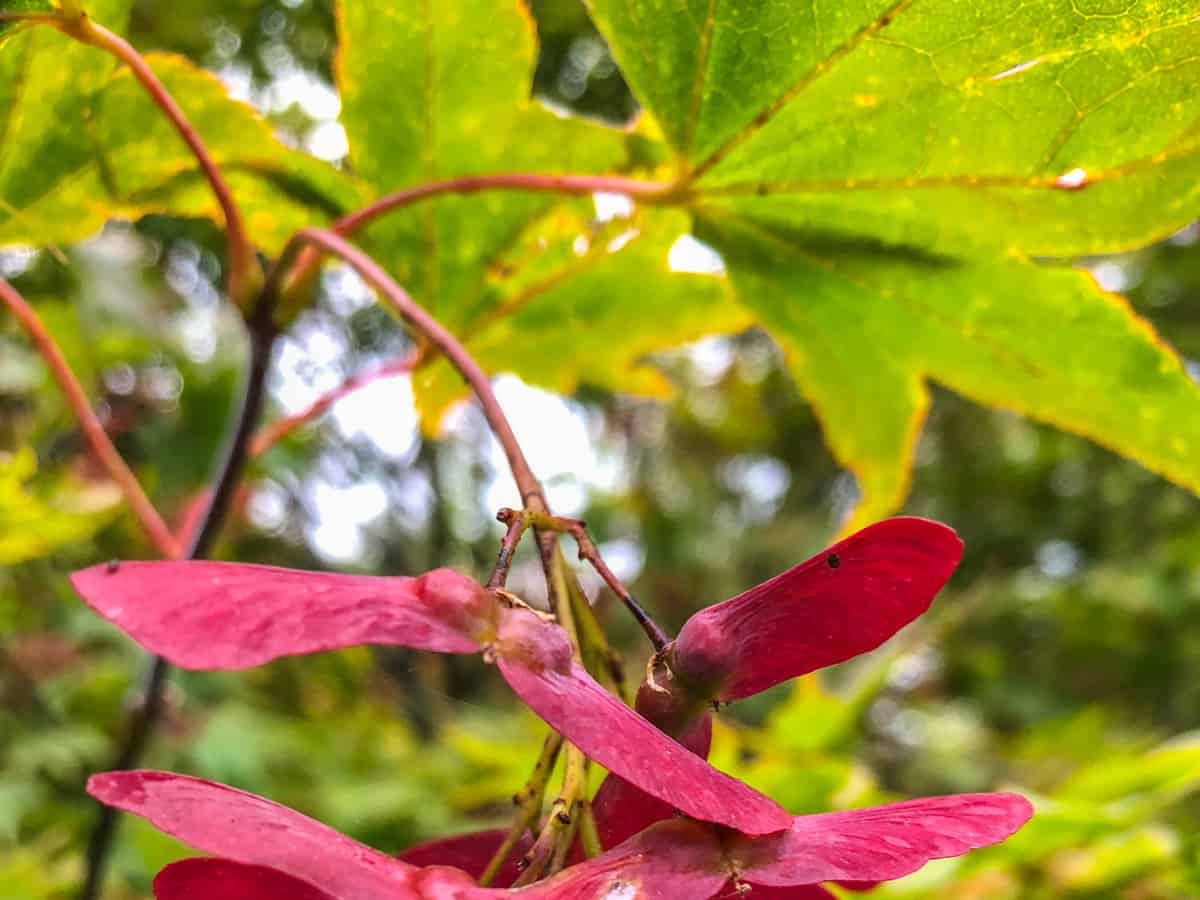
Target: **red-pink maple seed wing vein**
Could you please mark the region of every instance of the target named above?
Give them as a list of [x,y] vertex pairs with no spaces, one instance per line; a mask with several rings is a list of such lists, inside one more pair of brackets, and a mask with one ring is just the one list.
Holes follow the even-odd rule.
[[996,793],[929,798],[865,809],[797,817],[789,832],[760,839],[741,841],[736,854],[742,864],[743,878],[750,883],[784,886],[842,880],[883,881],[899,878],[916,870],[930,860],[958,856],[970,850],[998,843],[1016,832],[1032,816],[1033,808],[1025,798],[1012,794]]
[[730,873],[712,829],[695,822],[675,820],[656,825],[598,857],[566,869],[550,879],[512,892],[512,900],[706,900],[717,895]]
[[503,676],[518,696],[540,717],[596,762],[645,791],[696,819],[723,824],[748,834],[766,834],[790,827],[792,818],[771,799],[717,770],[649,723],[595,682],[573,659],[565,669],[541,668],[523,659],[500,656],[497,661]]
[[802,563],[736,597],[695,613],[684,626],[674,646],[674,662],[681,675],[720,681],[715,699],[733,700],[749,696],[778,683],[873,650],[925,611],[958,564],[963,546],[951,528],[933,521],[914,517],[897,517],[871,525]]
[[472,579],[442,568],[418,578],[353,576],[254,565],[196,561],[192,562],[130,562],[92,567],[72,575],[72,584],[88,604],[147,649],[184,668],[215,670],[251,668],[282,656],[310,653],[364,644],[390,644],[441,652],[476,653],[481,645],[471,634],[494,631],[495,603]]
[[190,858],[171,863],[161,870],[154,880],[154,894],[157,900],[338,900],[318,888],[275,869],[216,858]]
[[99,801],[145,819],[161,831],[202,852],[248,864],[273,868],[320,888],[339,900],[413,900],[420,896],[412,887],[418,869],[359,843],[298,812],[258,796],[220,784],[166,772],[137,770],[97,774],[88,780],[88,792]]

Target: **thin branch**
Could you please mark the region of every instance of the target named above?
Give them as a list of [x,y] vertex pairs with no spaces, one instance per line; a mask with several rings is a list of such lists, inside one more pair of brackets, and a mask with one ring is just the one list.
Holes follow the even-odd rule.
[[478,884],[484,887],[489,885],[523,835],[537,823],[542,807],[545,791],[563,742],[562,735],[552,731],[545,738],[539,757],[524,787],[513,796],[513,802],[517,809],[517,814],[504,839],[479,877]]
[[391,193],[361,209],[337,220],[332,227],[338,234],[350,237],[372,221],[387,213],[427,198],[447,194],[465,195],[487,191],[509,191],[564,194],[572,195],[602,193],[619,194],[646,199],[661,199],[670,194],[671,186],[663,183],[616,176],[594,175],[554,175],[523,173],[499,173],[490,175],[466,176],[423,184]]
[[572,745],[567,745],[562,786],[551,806],[549,814],[535,842],[519,863],[521,874],[513,884],[514,888],[523,887],[561,868],[578,828],[579,807],[586,793],[588,760],[579,749]]
[[522,511],[516,511],[506,507],[499,510],[496,516],[497,520],[506,525],[506,531],[503,537],[495,566],[486,586],[491,591],[505,586],[509,569],[517,547],[526,529],[530,524],[528,516]]
[[535,525],[569,534],[578,546],[578,559],[587,561],[600,576],[607,586],[621,599],[652,642],[656,651],[662,651],[670,641],[666,633],[640,605],[604,561],[586,529],[586,524],[581,520],[555,516],[535,519]]
[[[674,195],[672,185],[617,176],[593,175],[555,175],[524,173],[498,173],[489,175],[466,176],[423,184],[391,193],[358,210],[339,219],[330,227],[332,231],[344,237],[352,236],[371,222],[388,213],[426,199],[449,194],[465,195],[489,191],[507,191],[575,195],[601,193],[620,194],[640,198],[649,202],[662,202]],[[300,254],[283,291],[289,294],[296,286],[304,284],[313,273],[319,260],[319,253],[311,249]]]
[[[224,522],[249,455],[249,444],[263,407],[266,376],[277,331],[273,323],[273,305],[263,299],[247,322],[250,343],[248,367],[240,406],[236,413],[232,430],[214,477],[214,485],[204,514],[190,539],[186,559],[199,559],[208,554]],[[150,659],[138,701],[131,713],[126,733],[111,770],[126,770],[136,768],[163,713],[169,665],[159,656]],[[96,900],[99,896],[120,816],[115,808],[101,804],[86,850],[86,873],[84,885],[79,895],[80,900]]]
[[425,310],[368,255],[331,230],[308,228],[300,231],[292,238],[268,275],[263,291],[270,296],[276,295],[282,279],[299,252],[306,246],[314,246],[343,260],[389,304],[405,321],[439,350],[462,376],[475,395],[492,432],[503,449],[525,507],[542,514],[548,514],[543,491],[518,443],[510,424],[492,389],[488,376],[461,343]]
[[242,293],[253,288],[251,276],[255,262],[254,249],[246,233],[241,215],[228,184],[199,135],[177,103],[138,51],[123,38],[91,20],[87,15],[82,13],[59,16],[51,24],[67,35],[81,42],[109,52],[127,65],[153,101],[169,119],[194,155],[211,188],[222,211],[225,223],[229,271],[227,288],[229,296],[240,309],[246,297]]
[[263,427],[254,436],[249,447],[249,455],[256,459],[298,428],[323,414],[335,403],[354,392],[378,380],[410,373],[415,369],[419,356],[415,355],[390,363],[378,369],[353,375],[336,387],[318,398],[305,409]]
[[[328,229],[307,228],[294,235],[268,274],[263,291],[274,298],[298,254],[309,247],[337,256],[350,266],[413,328],[446,357],[471,388],[494,435],[505,454],[522,499],[521,520],[528,520],[535,530],[552,609],[569,636],[576,655],[581,654],[567,581],[567,567],[558,545],[558,532],[575,528],[582,534],[582,523],[552,516],[542,490],[492,389],[490,379],[463,345],[425,310],[368,255]],[[562,862],[578,827],[579,806],[587,790],[587,760],[579,749],[568,745],[565,777],[555,808],[530,852],[523,861],[527,866],[517,884],[529,883]],[[621,591],[658,648],[666,643],[665,636],[622,587]],[[502,573],[523,530],[510,523],[496,568]],[[620,584],[599,558],[585,532],[584,540],[598,569]],[[523,809],[510,834],[521,834],[526,813]]]
[[142,489],[136,477],[120,455],[93,409],[86,394],[54,339],[46,329],[33,309],[7,281],[0,279],[0,297],[26,332],[58,384],[92,451],[117,485],[148,539],[160,556],[166,559],[179,559],[182,553],[180,545]]
[[[307,228],[294,235],[268,274],[264,290],[269,296],[276,296],[296,257],[308,246],[339,257],[348,264],[392,306],[400,316],[436,347],[459,372],[475,395],[494,435],[504,451],[521,495],[525,513],[532,515],[539,543],[543,569],[552,598],[554,594],[553,558],[556,546],[556,532],[569,531],[580,547],[581,558],[587,558],[630,610],[657,649],[664,647],[669,639],[607,567],[579,522],[554,516],[549,511],[542,488],[531,468],[492,389],[490,380],[466,348],[447,330],[418,304],[367,254],[330,230]],[[570,610],[559,609],[565,602],[554,607],[556,614],[570,616]]]

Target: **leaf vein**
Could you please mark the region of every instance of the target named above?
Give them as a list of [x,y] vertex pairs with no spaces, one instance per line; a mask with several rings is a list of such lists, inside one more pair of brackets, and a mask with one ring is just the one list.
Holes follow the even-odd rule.
[[774,101],[762,110],[746,125],[719,147],[691,173],[690,180],[696,180],[718,163],[734,149],[759,131],[795,99],[826,74],[864,42],[884,29],[899,15],[911,6],[915,0],[897,0],[875,19],[861,27],[823,60],[811,69]]

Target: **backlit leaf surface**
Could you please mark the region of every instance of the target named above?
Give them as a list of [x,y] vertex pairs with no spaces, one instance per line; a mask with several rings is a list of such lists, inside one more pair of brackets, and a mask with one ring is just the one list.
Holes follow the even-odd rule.
[[[555,115],[529,99],[529,82],[536,56],[533,24],[519,0],[452,0],[387,4],[339,3],[339,46],[336,70],[353,169],[377,194],[457,176],[502,172],[593,172],[606,170],[624,156],[618,130]],[[522,228],[556,201],[545,195],[494,192],[468,197],[445,197],[390,215],[368,228],[366,234],[391,272],[452,330],[457,329],[480,292],[485,268],[516,239]]]
[[814,404],[835,456],[857,475],[864,497],[853,524],[862,525],[897,508],[906,494],[913,446],[929,401],[924,382],[930,377],[984,403],[1010,408],[1091,438],[1194,490],[1200,488],[1192,430],[1175,424],[1199,421],[1196,393],[1179,363],[1142,323],[1080,275],[1023,264],[1031,256],[1066,257],[1135,247],[1168,235],[1200,214],[1200,112],[1193,100],[1200,69],[1200,21],[1190,0],[1109,3],[1104,0],[969,4],[940,0],[861,0],[829,4],[758,3],[747,0],[592,0],[592,11],[636,93],[657,120],[673,154],[683,200],[697,212],[699,233],[723,254],[741,300],[784,346],[800,387]]
[[[14,85],[0,90],[14,90],[7,127],[0,129],[0,243],[56,244],[74,242],[93,235],[109,218],[159,212],[219,219],[219,210],[186,145],[127,69],[115,69],[107,53],[74,42],[47,28],[34,28],[16,38],[0,52],[0,69],[11,67]],[[147,61],[183,110],[228,178],[252,239],[273,253],[296,228],[324,222],[359,203],[362,195],[351,180],[320,161],[283,146],[252,108],[230,97],[217,79],[180,57],[150,53]]]
[[1101,290],[1089,274],[1063,268],[1001,260],[973,263],[762,228],[742,220],[706,218],[700,233],[721,247],[739,295],[784,346],[800,389],[812,400],[834,455],[855,473],[865,496],[855,521],[860,525],[894,508],[906,494],[914,444],[929,403],[926,381],[934,380],[980,402],[1017,411],[1096,441],[1193,490],[1200,489],[1200,391],[1174,352],[1119,296]]

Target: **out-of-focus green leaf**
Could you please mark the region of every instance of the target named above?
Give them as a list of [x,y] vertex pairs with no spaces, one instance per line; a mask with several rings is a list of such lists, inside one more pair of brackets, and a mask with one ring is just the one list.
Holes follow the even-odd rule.
[[1178,358],[1121,297],[1101,291],[1089,274],[1010,261],[967,263],[863,243],[826,240],[722,217],[704,218],[700,234],[723,252],[739,295],[784,346],[799,385],[815,406],[834,454],[857,475],[865,497],[854,520],[860,524],[893,510],[906,494],[913,447],[929,402],[925,380],[935,380],[980,402],[1011,409],[1093,439],[1190,488],[1199,490],[1200,391]]
[[[709,335],[741,331],[751,324],[751,317],[730,300],[727,281],[712,275],[672,272],[667,261],[674,240],[685,230],[686,218],[679,212],[647,210],[630,220],[619,220],[589,234],[588,224],[564,205],[542,220],[496,266],[466,333],[468,349],[488,372],[513,372],[529,383],[567,393],[582,383],[651,396],[664,396],[671,387],[654,368],[640,364],[646,355]],[[461,378],[440,360],[418,375],[415,382],[426,423],[435,423],[449,403],[466,393]]]
[[1128,825],[1124,819],[1101,806],[1090,804],[1046,802],[1036,804],[1035,816],[1018,832],[1002,844],[967,859],[967,866],[985,867],[1002,859],[1011,864],[1031,865],[1044,860],[1060,850],[1095,842],[1120,831]]
[[1054,863],[1055,879],[1063,889],[1078,892],[1112,891],[1131,880],[1170,863],[1179,850],[1179,839],[1172,831],[1159,827],[1146,827],[1112,836],[1089,847],[1065,854]]
[[799,751],[811,751],[830,748],[845,736],[854,726],[860,710],[824,689],[817,678],[798,678],[788,699],[774,708],[768,718],[765,728],[773,744]]
[[[94,95],[101,89],[117,66],[113,56],[77,42],[49,27],[26,28],[0,47],[0,244],[19,242],[36,243],[60,240],[52,233],[41,239],[38,217],[25,218],[25,210],[53,191],[68,174],[87,170],[94,165],[95,150],[90,141]],[[117,31],[124,30],[133,0],[97,0],[89,5],[91,15],[98,21]],[[73,215],[89,214],[91,231],[98,227],[97,209],[76,209]],[[87,196],[92,207],[102,206],[101,195]]]
[[28,810],[32,808],[39,798],[38,786],[31,780],[26,777],[7,777],[0,780],[0,846],[17,844],[18,831],[22,818]]
[[[339,51],[337,71],[353,169],[379,193],[457,176],[502,172],[603,172],[624,157],[621,132],[577,119],[561,118],[529,100],[529,85],[535,59],[534,29],[518,0],[454,0],[439,3],[372,4],[345,2],[339,6]],[[453,330],[464,324],[464,311],[477,297],[485,269],[555,198],[535,194],[493,192],[471,197],[447,197],[392,214],[366,231],[383,260],[405,286]]]
[[959,4],[948,0],[870,0],[818,5],[701,0],[594,0],[592,6],[630,83],[661,124],[694,191],[711,203],[766,221],[943,250],[1062,255],[1115,251],[1158,239],[1187,223],[1200,209],[1200,142],[1194,93],[1200,70],[1200,26],[1191,0],[1121,4],[1048,0],[1026,3]]
[[87,540],[110,520],[120,497],[115,488],[107,485],[102,488],[56,490],[44,497],[33,491],[29,483],[36,473],[36,458],[31,448],[23,448],[14,454],[0,453],[0,563],[10,565],[44,556],[60,547]]
[[1106,802],[1137,797],[1161,803],[1172,801],[1200,786],[1200,736],[1192,734],[1178,736],[1150,753],[1130,757],[1112,756],[1096,761],[1075,774],[1055,792],[1062,799],[1096,802]]
[[15,849],[0,856],[0,881],[6,896],[23,900],[49,900],[60,897],[69,889],[70,880],[61,873],[62,866],[49,864],[51,848],[39,846]]
[[13,16],[13,19],[7,20],[0,18],[0,43],[20,28],[24,26],[16,17],[21,14],[54,12],[55,6],[47,0],[0,0],[0,17],[7,16]]
[[[71,106],[50,117],[24,94],[13,113],[17,125],[0,138],[0,243],[52,244],[74,242],[90,235],[112,216],[136,217],[153,212],[219,218],[219,210],[186,145],[127,69],[115,73],[105,84],[98,83],[108,70],[91,71],[108,57],[93,48],[79,47],[53,33],[40,44],[30,44],[25,62],[33,79],[38,66],[51,63],[68,81],[54,84],[56,103]],[[217,79],[180,57],[151,54],[148,61],[205,142],[216,163],[226,172],[252,239],[273,253],[296,227],[327,221],[363,199],[352,180],[321,162],[284,146],[272,135],[270,127],[246,105],[232,99]],[[81,76],[74,78],[70,66],[81,48],[87,55],[80,60]],[[19,60],[20,47],[13,44],[0,60]],[[41,37],[42,28],[21,40]]]

